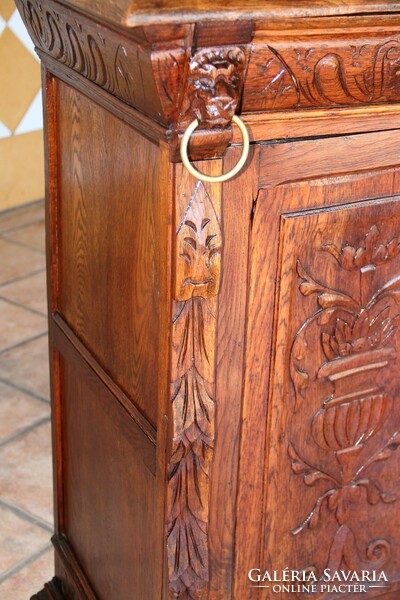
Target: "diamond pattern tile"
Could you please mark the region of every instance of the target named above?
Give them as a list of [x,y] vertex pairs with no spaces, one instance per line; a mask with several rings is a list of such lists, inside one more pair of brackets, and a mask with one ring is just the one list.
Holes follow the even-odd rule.
[[3,138],[9,137],[11,135],[11,131],[0,121],[0,139]]
[[9,240],[23,245],[43,253],[45,252],[45,239],[44,222],[31,223],[25,227],[3,234],[4,237]]
[[16,9],[15,4],[13,0],[1,0],[0,3],[0,14],[2,18],[6,21],[11,18]]
[[33,223],[42,222],[44,227],[45,211],[44,201],[41,200],[22,207],[18,207],[8,211],[0,213],[0,234],[7,233]]
[[26,340],[37,336],[47,331],[47,321],[46,317],[32,313],[24,308],[10,303],[0,298],[0,311],[2,315],[2,326],[0,330],[0,353],[8,349],[21,343]]
[[[44,193],[43,168],[43,143],[41,132],[43,125],[40,69],[39,60],[31,40],[13,0],[0,0],[0,159],[3,177],[0,178],[0,211],[18,205],[43,197]],[[27,164],[29,173],[25,170]]]
[[[48,354],[48,341],[45,335],[9,350],[0,354],[0,378],[10,382],[21,387],[25,390],[46,399],[50,397],[49,383]],[[42,367],[46,364],[46,368]]]
[[0,237],[0,254],[1,258],[0,265],[0,285],[5,284],[20,278],[37,272],[45,268],[45,258],[40,252],[33,252],[28,248],[4,239]]
[[39,61],[38,55],[36,54],[33,43],[20,16],[18,10],[15,10],[12,15],[7,24],[9,28],[22,43],[30,53],[34,56],[35,60]]
[[9,28],[6,28],[0,37],[0,80],[2,83],[2,88],[8,92],[0,95],[0,120],[10,129],[14,131],[30,107],[38,91],[38,79],[40,82],[40,67],[38,63],[21,42]]
[[0,179],[0,201],[3,209],[15,206],[16,201],[20,204],[43,198],[44,194],[43,135],[42,131],[34,131],[20,135],[16,135],[0,140],[0,165],[4,166]]
[[43,128],[42,99],[42,94],[40,89],[35,98],[27,111],[16,129],[14,133],[17,135],[34,131],[39,130]]
[[45,316],[47,315],[46,280],[46,273],[44,270],[40,272],[15,281],[7,285],[0,286],[0,297],[20,305],[22,305],[40,313]]

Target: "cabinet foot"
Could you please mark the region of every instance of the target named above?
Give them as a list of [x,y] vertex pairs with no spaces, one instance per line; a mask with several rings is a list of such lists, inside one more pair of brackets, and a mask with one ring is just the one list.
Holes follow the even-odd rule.
[[45,584],[43,590],[32,596],[30,600],[65,600],[65,598],[60,590],[59,582],[58,582],[57,578],[53,578],[51,582]]

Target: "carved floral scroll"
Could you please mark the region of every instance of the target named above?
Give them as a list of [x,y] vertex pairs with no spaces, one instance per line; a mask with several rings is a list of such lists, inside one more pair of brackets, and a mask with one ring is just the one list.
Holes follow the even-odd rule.
[[209,578],[208,529],[209,488],[215,433],[214,427],[215,399],[215,346],[217,315],[217,296],[219,291],[222,241],[219,208],[202,182],[197,182],[192,190],[188,201],[181,214],[176,233],[175,298],[173,305],[171,401],[172,419],[172,444],[168,475],[167,550],[168,554],[170,598],[205,598]]
[[[373,285],[373,273],[400,255],[400,238],[384,239],[377,226],[373,224],[360,245],[343,244],[341,248],[328,241],[321,247],[343,270],[342,289],[335,289],[324,282],[318,281],[299,259],[297,266],[301,295],[316,299],[316,306],[310,305],[310,316],[299,328],[292,346],[290,364],[291,378],[295,388],[297,405],[315,400],[311,386],[312,381],[323,381],[330,387],[331,393],[321,400],[320,407],[312,418],[309,441],[320,449],[320,464],[311,464],[292,441],[287,448],[293,474],[302,477],[305,486],[311,488],[324,484],[322,493],[315,493],[313,508],[292,529],[292,536],[304,535],[305,530],[320,528],[332,532],[332,522],[326,515],[331,514],[335,524],[326,566],[334,571],[344,566],[351,570],[376,570],[384,568],[391,559],[392,549],[390,541],[379,536],[372,538],[367,548],[360,547],[357,530],[350,524],[350,517],[358,512],[365,502],[375,507],[396,502],[397,496],[385,490],[375,471],[371,476],[370,470],[373,465],[388,462],[386,469],[390,469],[390,461],[400,445],[400,432],[391,422],[391,413],[395,408],[396,400],[387,370],[396,358],[395,339],[400,318],[400,275],[395,275],[377,287]],[[317,364],[309,355],[310,330],[315,340],[315,331],[322,351],[323,361]],[[384,434],[378,446],[370,446],[378,434]],[[315,570],[312,565],[302,565],[304,569]],[[325,598],[322,591],[317,598]]]
[[257,44],[250,59],[243,101],[243,111],[319,107],[339,105],[358,105],[385,102],[398,102],[400,98],[400,34],[367,38],[362,37],[330,39],[307,37],[296,42],[271,40]]

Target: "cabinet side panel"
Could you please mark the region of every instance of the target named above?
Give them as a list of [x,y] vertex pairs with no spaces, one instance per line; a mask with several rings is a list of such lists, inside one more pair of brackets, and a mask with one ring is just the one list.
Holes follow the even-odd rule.
[[154,427],[157,422],[157,392],[159,380],[158,361],[160,350],[158,338],[160,287],[160,248],[168,232],[161,233],[160,214],[166,208],[160,205],[160,187],[162,154],[159,147],[142,136],[129,126],[66,84],[59,82],[58,118],[60,135],[59,144],[59,224],[60,284],[58,309],[76,334],[116,383],[131,399]]
[[71,348],[64,348],[61,363],[64,384],[62,421],[64,456],[64,515],[67,538],[77,558],[97,597],[101,600],[134,600],[139,597],[156,598],[160,596],[161,568],[158,545],[161,539],[160,520],[156,515],[156,480],[155,473],[156,449],[125,410],[103,385],[92,371]]

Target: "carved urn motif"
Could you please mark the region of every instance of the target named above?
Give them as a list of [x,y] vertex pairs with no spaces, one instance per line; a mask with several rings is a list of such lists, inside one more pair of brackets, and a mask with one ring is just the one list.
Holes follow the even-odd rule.
[[[292,347],[291,360],[291,375],[298,403],[306,401],[312,380],[331,390],[329,396],[321,399],[321,406],[311,419],[311,437],[319,448],[327,454],[331,468],[311,464],[300,455],[293,444],[289,444],[288,451],[293,473],[303,475],[303,481],[309,487],[320,481],[327,481],[328,487],[317,499],[312,510],[299,525],[292,530],[292,535],[297,535],[304,530],[327,526],[325,507],[334,515],[337,527],[328,555],[327,568],[338,569],[344,565],[353,570],[382,568],[391,558],[391,547],[386,539],[371,540],[364,559],[358,547],[357,538],[351,524],[351,518],[361,502],[366,500],[372,507],[380,502],[391,503],[397,500],[395,496],[384,491],[378,482],[369,475],[368,470],[371,465],[389,459],[400,444],[400,431],[391,432],[382,446],[367,453],[369,441],[388,428],[390,421],[390,410],[396,400],[391,395],[390,378],[384,376],[396,357],[395,338],[400,311],[400,276],[396,276],[376,289],[371,284],[375,270],[400,253],[400,242],[396,237],[383,244],[377,226],[373,225],[367,234],[363,245],[356,247],[345,244],[340,250],[333,244],[327,243],[321,247],[333,256],[343,270],[354,273],[357,285],[338,290],[315,281],[299,261],[297,266],[301,293],[305,296],[316,294],[319,308],[298,330]],[[311,329],[319,335],[322,364],[314,364],[315,358],[309,357],[307,335]],[[315,399],[315,393],[309,393],[309,400]],[[357,293],[348,293],[347,289],[355,289]],[[318,598],[325,597],[322,591]]]

